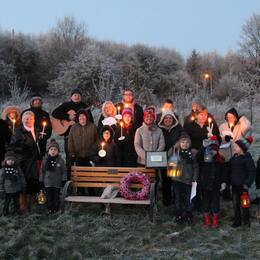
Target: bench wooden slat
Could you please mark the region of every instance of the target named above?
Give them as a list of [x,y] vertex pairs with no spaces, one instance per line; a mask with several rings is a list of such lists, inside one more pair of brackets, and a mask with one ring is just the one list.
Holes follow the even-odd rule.
[[80,202],[84,203],[84,202],[88,203],[92,203],[113,204],[127,204],[144,205],[150,205],[150,200],[128,200],[123,198],[105,199],[101,199],[100,197],[88,196],[69,196],[64,199],[68,202]]
[[116,170],[120,172],[154,172],[155,170],[156,169],[151,169],[140,167],[132,168],[134,167],[94,167],[76,166],[72,166],[71,169],[72,171],[76,170],[77,171],[90,171],[88,170],[94,171],[98,171],[98,172],[102,171],[106,172],[112,170]]
[[98,182],[98,181],[103,182],[116,182],[116,183],[121,181],[122,178],[118,177],[120,178],[114,177],[115,178],[111,177],[101,177],[103,176],[99,177],[76,177],[74,176],[70,179],[74,182],[95,182],[93,181]]
[[[110,177],[119,177],[121,178],[126,176],[128,174],[126,173],[110,174],[111,173],[103,172],[73,172],[71,176],[73,177],[74,176],[80,176],[78,177],[82,176],[86,177],[91,176]],[[151,178],[155,178],[156,174],[154,173],[144,173],[147,175]]]
[[[76,187],[82,187],[89,188],[87,187],[100,188],[104,188],[108,186],[116,187],[120,187],[120,183],[116,183],[112,182],[111,183],[107,182],[103,183],[99,182],[95,183],[87,182],[73,182],[73,186]],[[132,183],[131,188],[140,188],[138,189],[142,188],[142,184],[133,184]]]

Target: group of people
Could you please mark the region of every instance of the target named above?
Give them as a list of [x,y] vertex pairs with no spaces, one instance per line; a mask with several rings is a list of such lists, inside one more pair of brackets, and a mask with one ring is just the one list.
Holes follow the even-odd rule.
[[[245,116],[240,116],[234,108],[228,110],[223,118],[225,122],[219,127],[213,117],[204,106],[196,102],[193,103],[191,112],[185,119],[182,126],[174,109],[173,101],[169,99],[165,100],[160,113],[156,114],[155,106],[148,106],[144,109],[134,101],[134,92],[128,87],[123,92],[121,103],[115,104],[111,101],[106,101],[102,106],[102,111],[96,126],[90,109],[82,100],[82,94],[79,89],[72,89],[70,100],[62,104],[52,111],[52,123],[47,112],[42,109],[42,98],[39,94],[32,97],[30,108],[22,112],[16,107],[8,107],[3,111],[0,123],[1,147],[0,147],[2,166],[0,177],[0,191],[5,192],[5,198],[3,214],[8,215],[10,201],[13,200],[16,211],[28,211],[34,203],[35,196],[41,188],[45,187],[47,198],[47,205],[49,213],[53,213],[59,210],[59,193],[66,180],[70,178],[70,171],[71,165],[85,166],[137,167],[146,165],[146,151],[152,151],[157,152],[166,151],[169,159],[176,155],[178,159],[179,174],[175,176],[170,175],[167,168],[158,171],[162,185],[162,199],[165,206],[175,205],[175,222],[192,224],[192,212],[194,208],[203,212],[204,226],[219,227],[220,196],[221,192],[227,197],[232,198],[234,213],[233,227],[238,227],[243,223],[250,226],[249,207],[241,207],[241,195],[247,194],[249,188],[256,179],[257,189],[260,189],[260,160],[258,160],[257,175],[255,164],[248,150],[252,140],[250,134],[252,130],[251,125]],[[51,136],[52,130],[64,136],[64,149],[66,156],[65,162],[61,157],[58,143],[53,139],[46,143]],[[190,200],[192,187],[197,184],[196,197]]]

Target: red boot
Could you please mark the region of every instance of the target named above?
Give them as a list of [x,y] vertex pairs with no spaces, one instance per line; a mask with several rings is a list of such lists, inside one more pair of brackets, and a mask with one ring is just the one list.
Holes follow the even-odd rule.
[[214,213],[213,215],[213,219],[212,228],[219,228],[218,216],[219,215]]
[[210,222],[210,214],[208,213],[204,213],[204,222],[203,226],[205,227],[209,227],[211,223]]

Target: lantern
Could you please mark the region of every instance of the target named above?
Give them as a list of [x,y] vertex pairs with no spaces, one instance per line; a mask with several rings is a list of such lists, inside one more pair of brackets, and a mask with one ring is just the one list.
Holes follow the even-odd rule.
[[182,175],[182,168],[179,159],[179,155],[176,155],[175,152],[175,148],[174,146],[173,155],[168,159],[167,168],[167,176],[170,177],[174,178],[179,177]]
[[243,208],[249,208],[250,206],[250,201],[249,197],[248,192],[243,192],[240,198],[241,206]]
[[40,191],[37,196],[37,198],[38,204],[42,205],[46,203],[46,197],[43,191],[44,190],[40,190]]

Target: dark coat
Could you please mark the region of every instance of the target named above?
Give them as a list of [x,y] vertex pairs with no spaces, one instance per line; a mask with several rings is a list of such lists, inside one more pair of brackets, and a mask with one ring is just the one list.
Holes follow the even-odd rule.
[[20,161],[20,165],[23,172],[25,176],[26,180],[33,179],[37,179],[38,181],[38,175],[37,162],[40,158],[39,148],[37,143],[39,134],[36,131],[36,143],[30,131],[29,133],[21,124],[21,126],[15,133],[12,137],[11,140],[8,150],[14,151],[19,157]]
[[223,171],[224,173],[223,168],[224,164],[219,162],[216,160],[216,156],[213,157],[213,161],[211,162],[204,162],[204,159],[205,147],[201,147],[198,152],[196,157],[199,164],[199,175],[198,182],[201,188],[207,190],[214,191],[218,191],[221,187],[221,183],[226,182],[226,176],[224,176]]
[[255,183],[256,181],[256,188],[259,189],[260,189],[260,156],[257,161],[257,165],[256,178]]
[[[195,121],[188,124],[184,127],[184,130],[187,132],[191,139],[192,147],[190,148],[194,148],[198,150],[202,145],[203,141],[203,140],[208,138],[207,133],[208,135],[208,131],[207,128],[208,124],[206,124],[202,127],[196,122]],[[213,135],[217,136],[218,142],[221,143],[221,138],[217,124],[213,121],[213,132],[212,130]]]
[[9,143],[12,135],[12,133],[8,126],[7,122],[1,119],[0,120],[0,169],[1,167],[1,163],[4,159],[5,151],[6,151],[6,147]]
[[[141,126],[142,126],[143,120],[143,110],[141,106],[135,103],[134,102],[134,107],[133,124],[134,128],[138,129],[137,128]],[[124,104],[121,102],[115,105],[117,108],[118,106],[120,107],[120,111],[122,112],[124,108]]]
[[[65,102],[58,107],[52,112],[52,116],[57,119],[65,120],[69,121],[69,116],[68,112],[71,110],[75,111],[75,113],[79,112],[77,111],[83,108],[84,109],[88,107],[84,102],[80,102],[76,103],[72,101],[68,101],[70,102]],[[90,109],[87,109],[88,117],[89,121],[93,123],[94,123],[94,120],[91,112]],[[63,134],[66,136],[68,136],[70,129],[70,128]]]
[[43,122],[46,122],[46,126],[44,132],[47,134],[42,136],[44,137],[39,138],[39,145],[41,157],[43,157],[44,156],[46,152],[46,148],[47,140],[51,137],[52,131],[52,127],[50,118],[49,113],[45,111],[41,108],[34,108],[32,107],[27,109],[22,112],[22,116],[25,112],[30,111],[31,111],[34,113],[35,117],[35,122],[34,126],[37,132],[42,132],[43,128]]
[[248,152],[243,155],[234,155],[230,160],[231,173],[230,178],[231,185],[237,186],[241,186],[246,185],[250,187],[255,179],[256,173],[256,169],[253,158],[249,152]]
[[136,129],[132,126],[127,129],[123,127],[123,136],[125,136],[125,139],[121,141],[117,139],[121,136],[121,127],[117,127],[115,134],[114,141],[117,143],[119,150],[121,165],[123,167],[137,167],[137,154],[135,150],[134,144],[134,140]]

